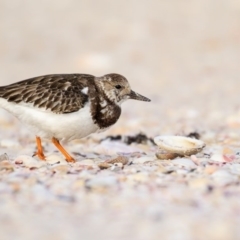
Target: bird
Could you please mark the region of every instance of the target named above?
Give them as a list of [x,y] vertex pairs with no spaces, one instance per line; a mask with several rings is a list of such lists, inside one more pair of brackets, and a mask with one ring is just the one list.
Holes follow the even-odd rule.
[[128,99],[150,102],[151,100],[139,94],[132,90],[128,81],[124,76],[114,73],[104,75],[100,77],[96,77],[92,75],[76,73],[77,74],[55,74],[39,76],[20,81],[12,84],[0,87],[0,107],[8,111],[24,124],[35,134],[37,149],[33,156],[37,157],[41,160],[46,160],[42,145],[42,139],[51,140],[54,145],[63,155],[67,162],[76,162],[75,158],[64,148],[60,142],[83,138],[93,133],[105,131],[117,122],[121,114],[121,104]]

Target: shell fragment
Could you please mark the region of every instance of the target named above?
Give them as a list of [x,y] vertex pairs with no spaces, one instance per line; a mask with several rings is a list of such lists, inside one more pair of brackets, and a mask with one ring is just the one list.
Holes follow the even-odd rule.
[[193,155],[199,152],[205,147],[205,143],[203,141],[188,137],[178,136],[159,136],[154,138],[154,142],[158,145],[160,149],[164,150],[169,153],[174,153],[183,156],[188,156]]

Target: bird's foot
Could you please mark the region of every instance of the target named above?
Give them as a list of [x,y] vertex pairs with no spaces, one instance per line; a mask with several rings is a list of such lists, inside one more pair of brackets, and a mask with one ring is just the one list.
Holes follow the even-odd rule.
[[64,156],[65,157],[67,162],[71,162],[73,163],[77,161],[63,148],[64,147],[60,144],[59,140],[53,137],[52,140],[52,142],[57,148]]
[[45,155],[41,152],[36,152],[31,156],[33,157],[37,156],[39,159],[45,161],[46,159]]
[[69,155],[69,157],[66,157],[66,161],[69,162],[75,163],[76,161],[74,158]]
[[46,160],[46,158],[43,152],[43,150],[41,142],[41,138],[37,136],[36,137],[37,151],[34,153],[32,157],[36,156],[41,160]]

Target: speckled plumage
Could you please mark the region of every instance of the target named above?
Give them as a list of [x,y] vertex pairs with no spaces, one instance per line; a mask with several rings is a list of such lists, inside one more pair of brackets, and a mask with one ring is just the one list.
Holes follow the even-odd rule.
[[[85,74],[55,74],[49,75],[41,76],[25,80],[6,86],[0,87],[0,106],[7,110],[28,126],[39,138],[44,138],[53,139],[54,145],[60,146],[59,140],[69,140],[78,138],[82,138],[94,132],[105,130],[117,122],[121,114],[121,103],[128,99],[134,99],[144,101],[150,101],[150,100],[132,91],[126,78],[118,74],[108,74],[101,77],[97,77]],[[36,153],[41,159],[45,158],[43,154]],[[64,155],[69,161],[74,159]]]
[[69,113],[77,111],[83,107],[88,100],[88,96],[80,91],[89,85],[94,85],[94,76],[83,74],[56,74],[54,75],[47,75],[33,78],[25,80],[6,86],[0,88],[0,97],[7,99],[9,102],[20,103],[32,103],[34,107],[42,108],[47,110],[48,109],[56,114]]

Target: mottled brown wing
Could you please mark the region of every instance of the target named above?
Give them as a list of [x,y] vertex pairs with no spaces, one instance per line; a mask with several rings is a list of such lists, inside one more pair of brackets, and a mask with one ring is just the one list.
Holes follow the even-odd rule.
[[90,84],[94,82],[94,76],[90,75],[80,74],[57,74],[55,75],[49,75],[41,76],[25,80],[6,86],[0,87],[0,97],[7,99],[9,102],[22,103],[32,103],[34,106],[45,109],[48,109],[57,114],[75,112],[82,108],[88,100],[88,95],[81,91]]

